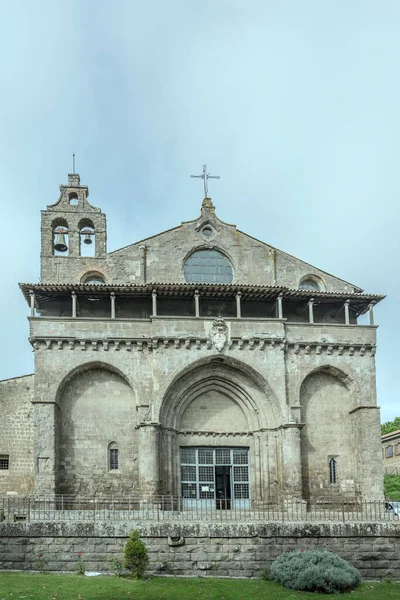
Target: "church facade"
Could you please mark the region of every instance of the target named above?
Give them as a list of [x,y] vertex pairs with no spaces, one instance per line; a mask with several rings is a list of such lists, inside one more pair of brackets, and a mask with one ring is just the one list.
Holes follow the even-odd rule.
[[[88,187],[81,185],[79,175],[71,174],[56,203],[47,207],[41,215],[41,283],[19,284],[30,308],[29,339],[34,352],[35,374],[0,382],[0,493],[85,496],[138,495],[153,497],[162,494],[180,496],[189,505],[226,498],[229,506],[249,507],[290,499],[314,501],[325,500],[382,499],[382,460],[375,378],[376,327],[373,318],[373,306],[382,299],[268,245],[218,219],[211,198],[204,198],[199,218],[111,253],[106,253],[106,215],[88,202]],[[357,324],[358,317],[369,312],[369,325]]]

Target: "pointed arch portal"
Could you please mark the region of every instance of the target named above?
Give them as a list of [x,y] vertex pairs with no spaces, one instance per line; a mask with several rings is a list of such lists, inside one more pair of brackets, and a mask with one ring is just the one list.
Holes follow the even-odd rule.
[[275,453],[268,453],[268,438],[276,433],[276,428],[279,421],[279,407],[273,392],[259,374],[246,364],[220,356],[193,364],[175,377],[165,393],[159,413],[160,429],[160,447],[161,451],[160,472],[163,493],[171,493],[182,496],[184,504],[191,506],[198,503],[218,508],[249,507],[251,501],[259,501],[269,496],[269,470],[275,463]]

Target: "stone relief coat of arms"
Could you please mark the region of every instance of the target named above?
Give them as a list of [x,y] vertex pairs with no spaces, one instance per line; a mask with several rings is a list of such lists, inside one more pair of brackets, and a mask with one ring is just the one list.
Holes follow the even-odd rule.
[[216,350],[220,352],[224,347],[228,339],[228,327],[224,319],[218,318],[213,321],[211,331],[210,338],[211,336],[211,341]]

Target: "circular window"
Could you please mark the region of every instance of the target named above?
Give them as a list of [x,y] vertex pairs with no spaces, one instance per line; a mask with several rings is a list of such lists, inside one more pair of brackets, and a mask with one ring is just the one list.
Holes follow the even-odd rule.
[[221,252],[214,250],[199,250],[190,255],[186,261],[184,267],[184,276],[187,283],[232,283],[233,279],[233,270],[230,262]]
[[209,239],[213,236],[213,229],[209,226],[207,226],[202,229],[202,234],[204,238]]

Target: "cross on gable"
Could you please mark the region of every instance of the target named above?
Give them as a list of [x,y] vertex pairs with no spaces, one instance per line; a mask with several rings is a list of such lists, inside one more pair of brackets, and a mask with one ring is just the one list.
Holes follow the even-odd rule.
[[207,165],[203,165],[203,173],[200,175],[192,175],[189,177],[194,178],[200,178],[203,180],[204,190],[204,197],[207,198],[208,196],[208,179],[220,179],[220,176],[212,176],[208,173],[207,172]]

